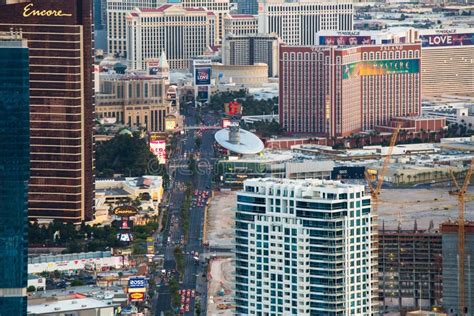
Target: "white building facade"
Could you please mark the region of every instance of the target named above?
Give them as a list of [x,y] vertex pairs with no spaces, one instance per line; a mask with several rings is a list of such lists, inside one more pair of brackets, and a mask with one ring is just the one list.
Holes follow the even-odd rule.
[[256,35],[258,32],[258,17],[253,15],[245,14],[227,14],[224,18],[224,34],[226,35],[230,33],[237,36],[244,35]]
[[162,1],[156,0],[106,0],[107,31],[107,39],[108,53],[113,54],[117,54],[124,57],[126,56],[126,17],[127,13],[136,7],[139,8],[155,8],[159,6]]
[[259,3],[258,17],[259,33],[266,34],[275,33],[281,38],[283,42],[289,45],[316,45],[315,34],[322,30],[327,30],[348,31],[353,29],[353,5],[351,0],[301,0],[293,2],[285,2],[285,0],[268,0],[263,2]]
[[372,249],[371,200],[365,192],[364,186],[343,184],[335,181],[319,180],[283,180],[266,178],[245,181],[243,191],[238,192],[236,216],[236,315],[375,315],[377,308],[376,291],[373,287],[372,276],[373,268],[376,264]]
[[212,12],[202,8],[183,8],[181,5],[165,4],[156,9],[135,9],[127,15],[127,59],[130,69],[141,70],[145,70],[147,60],[159,58],[163,50],[168,58],[169,68],[172,70],[189,68],[191,58],[202,55],[206,48],[214,44],[215,34],[215,16]]
[[230,0],[182,0],[181,3],[183,7],[188,8],[204,8],[209,11],[211,11],[215,14],[216,18],[215,29],[215,37],[214,42],[219,43],[222,39],[224,35],[224,16],[230,12]]

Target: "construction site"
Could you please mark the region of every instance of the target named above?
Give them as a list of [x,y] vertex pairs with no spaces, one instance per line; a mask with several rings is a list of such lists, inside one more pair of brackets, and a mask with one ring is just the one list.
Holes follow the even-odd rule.
[[[473,235],[474,229],[473,222],[466,221],[466,205],[471,206],[472,199],[466,200],[466,193],[472,177],[474,158],[470,158],[469,165],[458,164],[456,170],[448,168],[447,174],[451,181],[439,189],[433,187],[423,190],[413,187],[402,190],[384,190],[383,197],[380,197],[383,183],[391,161],[391,155],[395,146],[400,128],[400,124],[393,132],[387,152],[380,167],[373,173],[366,169],[365,176],[372,199],[372,210],[377,220],[374,226],[378,232],[375,247],[378,252],[378,279],[379,297],[383,307],[383,312],[398,312],[401,316],[414,309],[443,310],[452,315],[473,315],[472,303],[474,299],[472,291],[471,264]],[[406,228],[413,223],[412,229]],[[469,214],[468,219],[473,215]],[[465,170],[465,174],[461,170]]]
[[[432,177],[430,172],[424,171],[419,175],[411,175],[405,167],[396,166],[398,171],[391,170],[391,163],[400,164],[401,155],[392,159],[392,153],[398,138],[399,128],[395,128],[389,145],[376,163],[378,167],[365,165],[365,182],[357,175],[348,181],[365,184],[372,199],[372,211],[375,217],[373,229],[378,230],[378,236],[374,241],[372,247],[379,257],[378,271],[374,269],[373,286],[379,287],[379,298],[382,305],[382,311],[390,315],[404,315],[415,310],[443,311],[451,315],[474,315],[473,277],[471,276],[472,258],[474,254],[474,213],[464,211],[474,209],[474,197],[467,193],[471,180],[474,160],[471,155],[460,155],[455,159],[428,163],[436,167]],[[209,247],[219,249],[220,253],[214,253],[209,266],[209,296],[208,309],[211,315],[231,315],[234,265],[233,253],[226,253],[225,249],[232,249],[234,244],[234,216],[236,201],[236,192],[217,192],[210,205],[207,222]],[[437,163],[443,165],[443,172],[436,170]],[[318,162],[320,158],[314,157],[312,162]],[[423,165],[423,170],[432,167]],[[416,169],[415,163],[409,169]]]
[[234,277],[235,273],[235,259],[232,250],[234,246],[234,236],[235,216],[234,211],[236,203],[236,191],[225,191],[223,192],[215,192],[208,208],[207,223],[207,239],[210,249],[217,249],[220,251],[211,252],[208,267],[208,291],[207,314],[212,316],[221,315],[233,316],[235,312],[234,297],[234,293],[233,289],[235,285]]

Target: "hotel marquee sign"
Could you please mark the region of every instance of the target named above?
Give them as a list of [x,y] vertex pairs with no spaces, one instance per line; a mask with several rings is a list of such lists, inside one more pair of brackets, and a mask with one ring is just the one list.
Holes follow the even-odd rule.
[[61,10],[55,9],[43,9],[39,10],[33,9],[34,5],[33,3],[30,3],[24,7],[23,10],[23,15],[24,17],[37,16],[46,16],[51,17],[49,16],[62,17],[69,17],[73,15],[69,13],[65,13]]

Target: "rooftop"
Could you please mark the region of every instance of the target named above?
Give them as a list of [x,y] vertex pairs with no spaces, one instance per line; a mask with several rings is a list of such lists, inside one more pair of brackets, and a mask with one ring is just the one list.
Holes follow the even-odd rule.
[[271,184],[279,184],[289,186],[297,186],[311,188],[331,188],[344,189],[351,188],[362,191],[365,191],[365,185],[360,185],[344,183],[340,181],[329,180],[315,179],[299,179],[295,180],[291,179],[264,178],[253,178],[245,181],[245,185]]
[[61,313],[92,309],[98,309],[115,306],[111,303],[108,303],[98,300],[90,298],[80,298],[82,299],[61,300],[63,301],[50,302],[43,304],[32,305],[28,306],[28,314],[38,315],[45,314],[57,313],[61,312]]

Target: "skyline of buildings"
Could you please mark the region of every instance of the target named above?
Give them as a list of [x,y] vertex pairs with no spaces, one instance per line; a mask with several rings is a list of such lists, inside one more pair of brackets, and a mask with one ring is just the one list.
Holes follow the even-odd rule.
[[[96,274],[93,282],[104,282],[96,275],[116,269],[117,283],[126,284],[129,247],[135,260],[144,248],[154,267],[178,261],[177,252],[169,251],[181,243],[192,261],[175,275],[183,280],[180,290],[194,289],[187,303],[171,307],[198,313],[195,295],[208,298],[232,294],[234,301],[216,300],[217,309],[236,309],[238,315],[374,315],[437,307],[451,315],[459,313],[459,223],[447,220],[458,201],[440,208],[429,205],[431,219],[444,219],[437,230],[431,222],[427,231],[419,230],[416,220],[412,231],[385,229],[374,210],[364,172],[389,183],[383,190],[403,189],[405,193],[444,203],[450,197],[429,195],[431,190],[448,190],[451,173],[459,179],[470,166],[474,144],[474,28],[460,27],[447,28],[445,22],[436,22],[438,29],[424,29],[421,24],[371,31],[354,30],[355,19],[362,23],[370,14],[348,0],[269,0],[257,1],[187,0],[177,3],[163,3],[159,0],[0,0],[0,199],[4,206],[0,213],[0,314],[26,315],[30,277],[34,277],[36,288],[67,287],[75,275],[57,277],[57,270]],[[226,214],[233,243],[221,251],[232,258],[232,287],[220,283],[217,290],[206,287],[212,278],[212,261],[204,257],[214,250],[206,245],[209,199],[226,186],[234,188],[231,215]],[[213,130],[236,123],[218,110],[232,98],[245,113],[242,127],[266,139],[262,149],[245,153],[216,145]],[[95,170],[95,141],[103,144],[118,135],[127,135],[139,143],[138,168],[114,167],[123,154],[110,150],[99,171]],[[472,217],[465,220],[465,307],[470,315],[474,304],[470,267],[474,246]],[[154,225],[154,217],[172,224],[162,232],[132,234],[133,226]],[[79,249],[89,251],[89,246],[102,252],[69,257],[67,263],[51,257],[43,262],[45,252],[62,251],[65,258]],[[426,220],[426,211],[401,197],[404,215]],[[233,126],[231,144],[244,147],[250,138]],[[130,173],[125,180],[133,184],[133,195],[109,184]],[[113,243],[116,229],[126,230],[127,247]],[[107,49],[101,50],[93,38],[100,31],[107,35]],[[158,306],[170,291],[169,283],[160,281]],[[27,257],[42,253],[38,260],[29,260],[37,276],[28,276]],[[115,208],[108,201],[124,206],[119,228]],[[396,128],[398,146],[384,146]],[[139,293],[143,300],[154,299],[144,284]],[[447,95],[452,99],[444,108],[433,105]],[[112,233],[105,238],[87,232],[103,229]],[[180,162],[188,159],[187,173],[178,175]],[[46,270],[52,283],[37,279]],[[395,150],[388,168],[381,163]],[[102,186],[96,186],[95,174],[102,176]],[[212,161],[201,174],[204,159]],[[33,249],[28,253],[28,228]],[[100,11],[93,16],[92,1]],[[133,305],[133,295],[127,295],[128,304]],[[397,199],[387,207],[399,207]],[[208,276],[202,282],[193,276]],[[416,196],[419,205],[427,202]]]
[[[93,124],[94,114],[92,65],[92,9],[91,0],[73,0],[65,2],[59,2],[51,0],[33,0],[27,3],[14,0],[0,6],[0,32],[21,31],[24,38],[28,40],[30,75],[30,153],[31,169],[29,185],[29,217],[35,219],[56,219],[76,221],[92,220],[94,211],[94,153]],[[61,15],[38,16],[32,14],[33,10],[52,10],[61,10]]]
[[25,315],[27,302],[26,292],[27,282],[27,263],[28,241],[27,234],[28,222],[28,181],[30,172],[29,121],[29,58],[28,45],[21,32],[0,33],[0,130],[1,134],[0,141],[0,201],[2,205],[0,212],[0,310],[4,313],[11,315]]

